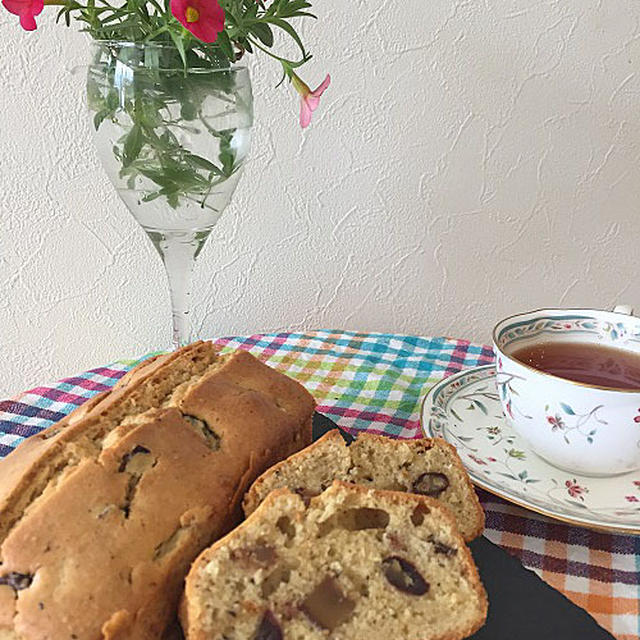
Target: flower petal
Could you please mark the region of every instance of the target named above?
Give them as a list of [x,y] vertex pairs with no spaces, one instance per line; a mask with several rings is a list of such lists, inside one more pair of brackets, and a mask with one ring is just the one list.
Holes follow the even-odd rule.
[[315,97],[313,93],[309,95],[308,95],[305,100],[307,105],[311,111],[315,111],[316,110],[318,106],[320,101],[320,97],[316,95]]
[[30,0],[2,0],[3,6],[11,13],[15,15],[21,15],[26,12],[28,12],[31,4]]
[[309,107],[306,100],[301,98],[300,117],[300,124],[303,129],[307,127],[311,123],[312,111]]
[[20,16],[20,24],[24,30],[29,31],[34,31],[37,27],[36,22],[34,16],[30,13],[25,13]]
[[35,24],[34,16],[38,15],[42,12],[44,4],[44,0],[2,0],[2,3],[6,10],[13,14],[21,17],[21,25],[28,30],[36,29]]
[[331,81],[330,75],[328,73],[324,80],[312,93],[313,97],[319,98],[329,86]]
[[18,0],[2,0],[2,4],[6,10],[15,15],[20,15],[24,9],[25,3]]
[[[204,42],[209,43],[215,42],[219,33],[224,29],[225,17],[224,11],[217,0],[170,0],[171,11],[174,17],[189,31],[196,37]],[[190,22],[187,17],[187,13],[189,9],[196,10],[198,17],[197,21]],[[190,15],[195,13],[191,10]]]

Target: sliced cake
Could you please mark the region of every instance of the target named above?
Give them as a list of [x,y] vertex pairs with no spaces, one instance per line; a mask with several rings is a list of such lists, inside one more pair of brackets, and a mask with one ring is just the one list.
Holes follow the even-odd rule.
[[266,468],[310,443],[314,400],[302,386],[243,351],[222,354],[212,343],[197,343],[138,366],[113,389],[38,435],[32,436],[0,463],[0,638],[16,640],[158,640],[175,615],[188,569],[198,554],[242,519],[240,500],[250,482]]
[[354,443],[347,445],[338,430],[333,430],[313,444],[269,469],[255,481],[245,496],[243,505],[246,516],[253,512],[270,491],[284,486],[306,498],[315,496],[325,489],[336,479],[379,489],[410,492],[438,499],[450,509],[455,517],[461,534],[467,542],[480,535],[484,526],[484,513],[466,472],[454,448],[442,439],[399,440],[365,433],[360,433]]
[[336,481],[326,491],[309,500],[284,488],[272,492],[246,521],[199,556],[188,575],[181,614],[183,628],[188,640],[352,640],[356,639],[455,640],[470,636],[484,623],[488,604],[474,564],[449,510],[433,499],[408,493],[381,491]]

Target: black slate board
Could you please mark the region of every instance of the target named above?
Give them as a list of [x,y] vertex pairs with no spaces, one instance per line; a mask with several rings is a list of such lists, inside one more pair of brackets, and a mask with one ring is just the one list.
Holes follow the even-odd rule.
[[[615,640],[613,636],[597,625],[590,615],[570,601],[562,594],[545,583],[535,573],[524,568],[518,560],[484,537],[480,537],[469,545],[479,570],[481,578],[489,597],[489,612],[486,625],[471,638],[479,640]],[[313,439],[317,439],[338,426],[327,417],[316,413],[313,422]],[[345,431],[340,431],[348,444],[356,438]]]

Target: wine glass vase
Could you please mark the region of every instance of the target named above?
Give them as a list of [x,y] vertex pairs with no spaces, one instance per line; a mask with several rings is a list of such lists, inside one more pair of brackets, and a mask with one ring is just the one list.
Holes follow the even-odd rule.
[[92,115],[98,154],[107,174],[131,213],[148,235],[161,257],[168,277],[173,317],[173,348],[191,342],[191,306],[192,276],[195,260],[235,191],[249,148],[253,117],[251,84],[247,68],[213,65],[191,53],[185,63],[173,45],[111,42],[94,42],[87,80],[88,105]]

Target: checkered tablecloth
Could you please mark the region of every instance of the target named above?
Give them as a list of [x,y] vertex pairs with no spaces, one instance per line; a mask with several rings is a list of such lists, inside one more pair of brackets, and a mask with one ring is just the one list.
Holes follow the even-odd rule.
[[[272,366],[297,379],[313,393],[319,404],[318,410],[353,432],[365,430],[397,437],[420,437],[419,416],[421,399],[430,387],[444,377],[465,368],[493,362],[491,348],[453,339],[330,331],[316,331],[307,333],[279,333],[217,340],[222,347],[247,349]],[[637,640],[640,636],[640,537],[604,534],[559,523],[525,510],[484,492],[479,492],[487,515],[486,537],[521,559],[524,565],[534,570],[545,580],[593,615],[599,623],[620,640]],[[35,388],[13,399],[0,402],[0,456],[6,455],[24,439],[57,421],[93,395],[109,388],[141,359],[119,361],[55,383]]]

